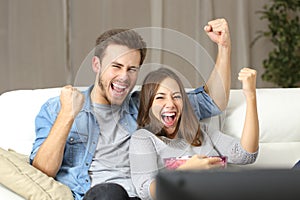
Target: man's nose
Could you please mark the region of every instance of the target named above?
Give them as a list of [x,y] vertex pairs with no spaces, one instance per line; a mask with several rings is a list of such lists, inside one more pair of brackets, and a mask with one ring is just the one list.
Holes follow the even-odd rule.
[[121,70],[119,73],[119,78],[123,80],[128,80],[129,75],[128,77],[128,71],[124,69],[125,70]]

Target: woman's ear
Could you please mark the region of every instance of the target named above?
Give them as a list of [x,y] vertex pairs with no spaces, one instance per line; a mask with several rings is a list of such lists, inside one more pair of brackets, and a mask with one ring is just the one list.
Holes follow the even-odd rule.
[[99,57],[95,56],[93,56],[92,61],[92,66],[93,70],[97,75],[100,71],[101,66]]

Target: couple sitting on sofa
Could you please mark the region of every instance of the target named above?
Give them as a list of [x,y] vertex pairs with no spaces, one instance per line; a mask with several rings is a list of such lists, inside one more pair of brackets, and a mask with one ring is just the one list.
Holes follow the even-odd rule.
[[[199,126],[199,120],[216,115],[226,108],[228,100],[230,85],[230,37],[227,23],[223,18],[209,22],[205,29],[209,37],[218,44],[219,52],[214,70],[205,86],[192,91],[187,95],[178,77],[170,70],[162,69],[152,72],[146,77],[141,92],[130,93],[135,85],[139,71],[146,54],[146,45],[141,36],[132,30],[116,29],[105,32],[97,39],[95,51],[95,55],[92,59],[92,67],[96,74],[95,84],[83,93],[70,86],[63,87],[59,97],[52,98],[44,104],[36,118],[36,137],[30,157],[31,164],[49,176],[68,186],[71,190],[75,199],[148,199],[155,196],[155,175],[162,166],[162,159],[169,157],[193,156],[177,169],[206,169],[223,167],[223,163],[220,157],[214,157],[222,154],[228,157],[228,162],[242,164],[252,163],[256,159],[258,148],[258,126],[255,89],[256,71],[246,68],[240,71],[239,78],[242,82],[247,104],[246,120],[241,141],[224,135],[218,131],[211,131],[204,125]],[[136,119],[140,129],[137,131]],[[224,88],[216,83],[223,83]],[[223,88],[224,92],[218,89]]]
[[[201,169],[221,167],[220,157],[198,157],[200,153],[207,156],[219,155],[211,148],[218,149],[228,157],[228,161],[234,163],[250,163],[255,160],[258,147],[258,126],[255,99],[255,71],[248,69],[242,70],[239,78],[243,81],[249,109],[241,142],[231,138],[225,137],[219,132],[208,133],[206,129],[199,126],[198,120],[213,115],[220,113],[219,108],[224,108],[225,103],[213,95],[213,83],[208,82],[204,90],[200,88],[190,93],[191,106],[187,100],[183,88],[176,75],[165,69],[159,70],[149,74],[145,80],[141,93],[141,105],[138,117],[138,124],[141,129],[133,137],[130,147],[130,160],[132,168],[133,184],[131,180],[128,155],[129,141],[131,135],[136,129],[135,123],[138,107],[139,98],[135,93],[128,95],[135,84],[139,68],[145,57],[146,47],[141,37],[131,30],[111,30],[98,38],[93,61],[93,69],[97,73],[95,85],[82,94],[71,86],[64,87],[59,98],[50,99],[42,108],[36,119],[36,125],[37,135],[30,158],[32,165],[48,175],[70,187],[76,199],[81,199],[85,194],[86,199],[93,199],[95,195],[102,199],[101,190],[105,188],[105,195],[128,196],[125,198],[149,198],[149,195],[154,196],[154,189],[155,181],[152,181],[159,166],[150,170],[151,174],[139,175],[149,169],[142,169],[147,166],[141,159],[141,153],[145,152],[147,162],[151,162],[154,156],[166,157],[176,155],[169,152],[168,148],[179,149],[177,155],[195,155],[178,169]],[[219,45],[219,55],[215,70],[228,70],[229,60],[230,40],[226,22],[222,19],[210,22],[206,30]],[[159,135],[166,148],[161,152],[150,152],[154,144],[144,146],[151,138],[157,139],[146,131],[145,129]],[[209,91],[217,105],[215,105],[205,91]],[[194,116],[192,110],[202,110]],[[224,74],[224,80],[228,82],[228,75]],[[153,85],[148,82],[158,80]],[[187,152],[190,143],[193,147]],[[142,184],[146,179],[148,184]],[[171,109],[166,105],[171,104]],[[226,90],[230,88],[226,84]],[[229,92],[225,91],[225,97]],[[151,195],[146,191],[150,190]],[[222,29],[218,30],[220,25]],[[217,41],[215,37],[219,37]]]

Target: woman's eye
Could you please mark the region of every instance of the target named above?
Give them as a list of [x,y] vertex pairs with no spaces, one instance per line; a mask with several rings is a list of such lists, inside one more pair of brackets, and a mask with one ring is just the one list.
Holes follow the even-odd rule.
[[183,98],[179,95],[177,95],[172,98],[176,99],[179,99]]
[[163,97],[161,96],[156,96],[155,99],[163,99]]

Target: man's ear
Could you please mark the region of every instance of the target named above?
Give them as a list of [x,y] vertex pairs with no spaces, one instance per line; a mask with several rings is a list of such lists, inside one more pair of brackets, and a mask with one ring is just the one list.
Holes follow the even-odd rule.
[[99,57],[95,56],[93,56],[92,61],[92,66],[93,70],[95,73],[99,73],[101,68],[101,65]]

